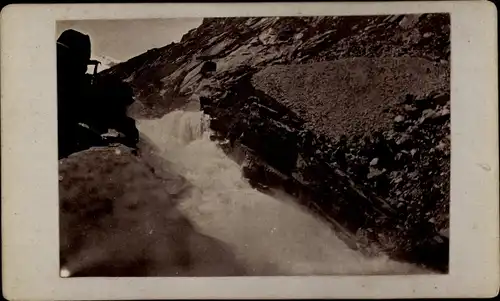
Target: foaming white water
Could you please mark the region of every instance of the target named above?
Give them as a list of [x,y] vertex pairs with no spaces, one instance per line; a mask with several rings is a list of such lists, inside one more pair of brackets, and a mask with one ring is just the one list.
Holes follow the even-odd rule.
[[376,258],[367,258],[350,248],[338,238],[330,226],[294,203],[289,197],[273,197],[262,193],[254,189],[242,178],[240,166],[226,156],[209,137],[206,117],[200,112],[173,111],[160,119],[138,121],[139,131],[156,144],[160,156],[169,161],[174,169],[188,179],[195,187],[192,192],[179,203],[179,207],[201,232],[221,240],[228,244],[239,259],[245,263],[249,272],[258,275],[357,274],[384,274],[419,273],[423,271],[410,264],[395,262],[384,257]]

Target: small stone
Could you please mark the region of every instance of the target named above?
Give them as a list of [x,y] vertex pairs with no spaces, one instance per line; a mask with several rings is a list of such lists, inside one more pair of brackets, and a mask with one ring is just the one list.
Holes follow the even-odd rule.
[[116,150],[115,148],[115,154],[117,155],[121,155],[121,150],[117,148]]
[[418,22],[420,18],[420,15],[407,15],[399,22],[399,26],[400,26],[404,29],[408,29],[415,26]]
[[381,170],[375,168],[371,168],[370,166],[370,170],[368,175],[367,176],[368,180],[369,179],[379,176],[385,172],[385,169]]
[[432,32],[427,32],[423,34],[423,38],[428,38],[434,35],[433,34]]
[[405,120],[404,116],[400,115],[399,115],[395,117],[394,121],[398,123],[400,123],[404,121]]
[[407,175],[409,179],[416,179],[418,176],[418,172],[416,171],[412,171],[414,172],[408,173],[408,175]]
[[406,134],[403,134],[396,142],[396,144],[400,145],[404,143],[410,139],[410,136]]
[[446,144],[445,143],[441,141],[436,147],[436,149],[441,150],[439,151],[443,151],[446,147]]
[[443,228],[445,229],[441,229],[439,232],[439,234],[447,238],[449,238],[449,228]]
[[434,224],[436,222],[435,218],[431,218],[427,221],[430,223]]
[[388,22],[392,23],[393,22],[397,21],[400,17],[400,15],[392,15],[394,16],[389,16],[388,18]]
[[417,152],[417,149],[412,149],[410,152],[413,157]]
[[442,238],[438,236],[436,236],[435,235],[434,240],[439,243],[443,243],[444,242]]
[[416,110],[416,108],[414,106],[407,104],[404,106],[404,110],[408,112],[412,112]]
[[394,130],[390,129],[387,133],[387,137],[390,138],[391,138],[396,134]]
[[424,120],[435,115],[435,111],[431,109],[427,109],[422,112],[422,119]]
[[395,157],[396,162],[397,161],[401,160],[401,159],[403,155],[402,153],[397,153]]
[[59,177],[59,181],[62,181],[64,178],[61,174]]
[[441,116],[445,116],[450,115],[450,110],[446,108],[442,110],[441,110],[439,115]]
[[371,160],[370,165],[370,166],[374,166],[378,164],[378,160],[380,159],[377,158],[375,158]]
[[439,105],[443,105],[447,104],[450,100],[450,95],[447,93],[443,93],[436,95],[434,98],[434,102]]

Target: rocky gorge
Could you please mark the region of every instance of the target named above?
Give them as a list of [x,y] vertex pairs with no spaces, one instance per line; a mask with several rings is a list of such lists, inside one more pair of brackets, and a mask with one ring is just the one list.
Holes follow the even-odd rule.
[[[274,189],[283,190],[328,221],[350,246],[367,255],[385,253],[396,259],[413,262],[444,273],[448,268],[450,157],[450,20],[448,14],[424,14],[419,15],[361,16],[337,17],[208,18],[198,27],[185,34],[181,41],[145,53],[101,72],[101,76],[116,76],[133,85],[136,100],[128,114],[138,119],[154,119],[178,109],[191,110],[193,103],[209,117],[213,140],[217,141],[226,154],[241,165],[243,174],[258,189],[265,192]],[[202,64],[209,61],[217,65],[215,73],[208,77],[199,75]]]

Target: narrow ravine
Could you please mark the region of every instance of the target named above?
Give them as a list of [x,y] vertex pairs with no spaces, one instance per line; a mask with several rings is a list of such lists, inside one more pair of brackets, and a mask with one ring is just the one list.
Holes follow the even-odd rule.
[[138,120],[138,127],[141,133],[155,144],[161,157],[171,163],[171,168],[185,177],[194,187],[178,204],[180,210],[192,221],[199,231],[227,243],[240,261],[244,264],[250,275],[306,275],[345,274],[387,274],[430,273],[411,264],[392,261],[385,256],[367,258],[360,253],[351,249],[337,236],[330,225],[298,205],[289,196],[278,193],[274,196],[264,194],[252,188],[242,176],[240,166],[228,158],[216,144],[210,140],[207,119],[201,112],[178,111],[171,112],[160,119]]

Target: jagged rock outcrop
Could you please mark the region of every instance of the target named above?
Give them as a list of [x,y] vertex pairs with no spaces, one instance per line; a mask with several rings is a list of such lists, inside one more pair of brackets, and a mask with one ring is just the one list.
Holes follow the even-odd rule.
[[[104,71],[103,75],[115,75],[131,83],[135,88],[137,100],[129,112],[136,118],[154,118],[197,101],[202,110],[211,117],[210,126],[224,150],[244,166],[244,174],[258,187],[281,187],[324,216],[345,235],[358,236],[360,250],[383,251],[395,257],[409,260],[443,271],[447,271],[448,257],[450,121],[449,72],[450,37],[449,14],[424,14],[422,15],[390,16],[235,18],[210,18],[184,36],[181,41],[151,51]],[[208,79],[199,74],[204,61],[217,63],[217,73]]]

